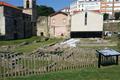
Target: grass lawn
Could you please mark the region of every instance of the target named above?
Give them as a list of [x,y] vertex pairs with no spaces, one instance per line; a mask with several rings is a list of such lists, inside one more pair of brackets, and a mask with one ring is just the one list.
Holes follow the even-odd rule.
[[[30,44],[22,46],[17,47],[13,50],[17,52],[29,53],[40,47],[42,47],[58,42],[62,40],[63,39],[50,39],[46,41],[43,41],[41,37],[30,37],[32,38],[22,39],[16,40],[12,40],[0,41],[0,46],[14,45],[18,45],[24,42],[30,43]],[[41,41],[36,43],[34,41]]]
[[16,48],[15,51],[20,52],[27,53],[31,52],[40,47],[43,47],[57,42],[61,40],[59,39],[51,39],[47,41],[43,41],[36,43],[34,43],[27,45]]
[[93,68],[95,69],[91,68],[92,69],[88,68],[79,70],[80,69],[76,70],[72,70],[66,71],[55,72],[47,73],[43,75],[44,74],[37,76],[32,76],[20,77],[8,79],[9,80],[120,80],[120,66],[112,66],[110,67],[106,67],[98,69],[99,68]]
[[39,40],[41,38],[39,37],[33,37],[24,39],[12,40],[8,40],[2,41],[4,40],[0,41],[0,46],[9,45],[15,45],[19,44],[23,42],[29,42],[29,43],[35,40]]

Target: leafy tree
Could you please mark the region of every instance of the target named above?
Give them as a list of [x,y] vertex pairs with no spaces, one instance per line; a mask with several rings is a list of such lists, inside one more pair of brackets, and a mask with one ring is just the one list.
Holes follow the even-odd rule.
[[114,16],[115,18],[115,20],[119,20],[120,18],[120,12],[115,12]]
[[48,7],[43,5],[38,6],[40,5],[37,5],[37,16],[48,16],[53,13],[55,13],[55,11],[52,7]]
[[109,14],[105,13],[103,15],[103,19],[106,20],[110,19],[109,18]]

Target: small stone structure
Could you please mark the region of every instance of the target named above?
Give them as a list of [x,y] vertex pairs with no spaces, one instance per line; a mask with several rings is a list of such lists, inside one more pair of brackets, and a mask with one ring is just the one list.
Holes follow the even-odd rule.
[[49,33],[48,22],[48,17],[44,16],[39,16],[37,20],[37,36],[40,36],[49,37]]
[[60,37],[64,38],[69,37],[70,33],[70,15],[66,13],[62,12],[57,12],[49,16],[49,27],[50,37]]

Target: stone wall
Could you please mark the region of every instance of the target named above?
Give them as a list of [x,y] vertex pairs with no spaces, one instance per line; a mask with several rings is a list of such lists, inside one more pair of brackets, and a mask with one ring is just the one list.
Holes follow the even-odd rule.
[[120,22],[106,22],[108,23],[104,23],[104,31],[119,32],[120,32]]
[[30,37],[32,36],[32,27],[31,22],[32,24],[31,20],[31,16],[27,14],[23,13],[22,14],[22,10],[10,7],[4,6],[2,6],[2,8],[0,8],[1,11],[3,9],[3,15],[0,15],[0,22],[1,20],[0,25],[0,32],[1,36],[4,36],[6,40],[7,39],[16,39]]
[[23,28],[24,32],[24,38],[30,37],[34,34],[32,33],[33,31],[32,32],[33,26],[31,22],[31,16],[27,14],[23,13],[23,22],[24,30]]
[[70,33],[70,18],[69,14],[67,14],[62,12],[58,12],[49,16],[49,29],[50,37],[63,38],[68,38]]
[[42,36],[49,37],[49,33],[48,22],[48,17],[44,16],[40,16],[39,18],[38,16],[37,23],[37,36]]

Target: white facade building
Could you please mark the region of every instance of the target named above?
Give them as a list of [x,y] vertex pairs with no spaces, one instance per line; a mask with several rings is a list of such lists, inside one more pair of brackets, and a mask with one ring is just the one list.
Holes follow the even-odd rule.
[[87,37],[101,37],[102,36],[103,28],[103,15],[95,12],[87,11],[88,12],[83,11],[85,12],[80,12],[76,14],[71,16],[71,36],[72,38]]
[[70,8],[68,7],[64,7],[66,8],[61,9],[60,12],[69,13],[70,13]]
[[112,14],[114,14],[114,12],[120,12],[120,0],[113,0],[115,1],[111,0],[102,0],[104,1],[98,0],[77,0],[73,2],[70,4],[70,14],[73,14],[77,12],[84,11],[88,10],[98,12]]
[[100,1],[96,0],[85,0],[87,1],[83,0],[77,0],[73,2],[70,6],[70,13],[72,14],[79,11],[92,10],[96,10],[94,11],[99,10],[100,10]]
[[103,13],[114,14],[114,12],[120,12],[120,0],[115,0],[115,2],[112,1],[114,0],[108,0],[105,2],[101,2],[101,7],[100,12]]

